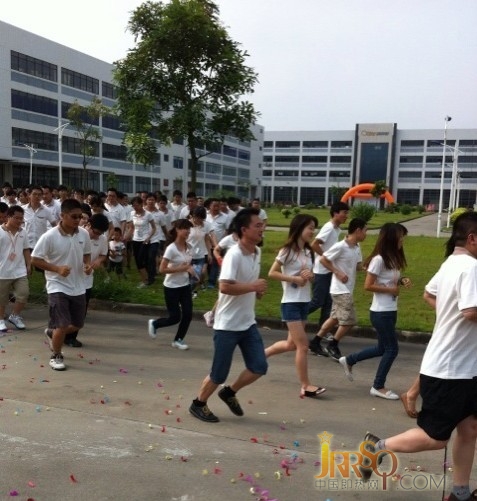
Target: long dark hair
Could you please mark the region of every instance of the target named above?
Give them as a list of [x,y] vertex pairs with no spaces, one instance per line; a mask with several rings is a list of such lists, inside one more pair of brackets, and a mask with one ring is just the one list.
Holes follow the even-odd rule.
[[[316,217],[308,214],[298,214],[292,220],[289,227],[289,232],[287,240],[281,249],[286,249],[287,252],[285,258],[285,263],[288,259],[291,252],[299,252],[300,250],[298,245],[298,241],[303,231],[312,221],[317,229],[318,225],[318,221]],[[309,242],[304,242],[304,248],[309,251],[314,263],[314,252]]]
[[392,269],[403,270],[407,265],[406,259],[402,245],[399,247],[399,240],[406,234],[402,226],[395,223],[385,223],[380,230],[378,237],[373,250],[363,265],[366,269],[373,257],[379,254],[382,258],[386,269]]

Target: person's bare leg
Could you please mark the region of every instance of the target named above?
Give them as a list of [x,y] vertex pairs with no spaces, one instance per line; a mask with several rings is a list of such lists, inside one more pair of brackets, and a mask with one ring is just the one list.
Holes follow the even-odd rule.
[[385,448],[393,452],[410,453],[431,450],[438,450],[444,448],[448,441],[446,440],[441,441],[433,439],[423,430],[420,428],[412,428],[398,435],[385,439]]
[[231,383],[230,387],[234,392],[238,392],[242,388],[253,383],[263,375],[259,374],[256,374],[245,368],[239,375],[232,385]]
[[468,486],[472,469],[477,436],[477,419],[472,416],[470,416],[459,423],[456,429],[457,432],[454,439],[452,448],[453,460],[453,481],[454,485],[464,486]]

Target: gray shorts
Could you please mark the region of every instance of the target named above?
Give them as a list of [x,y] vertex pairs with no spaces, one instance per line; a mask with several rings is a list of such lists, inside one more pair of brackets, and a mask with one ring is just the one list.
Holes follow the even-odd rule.
[[48,294],[48,298],[50,319],[49,327],[53,329],[56,328],[65,328],[69,326],[73,326],[79,329],[83,327],[86,313],[86,299],[85,294],[74,296],[70,296],[64,293],[58,292]]
[[330,317],[337,320],[339,325],[347,326],[350,325],[356,325],[357,321],[356,313],[355,311],[352,294],[332,294],[332,308],[331,312]]

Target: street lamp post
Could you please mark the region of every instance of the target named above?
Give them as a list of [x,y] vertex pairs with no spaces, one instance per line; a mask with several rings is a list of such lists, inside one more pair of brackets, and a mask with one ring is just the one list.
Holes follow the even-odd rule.
[[444,186],[445,164],[446,155],[447,139],[447,125],[452,119],[449,115],[444,118],[445,122],[444,135],[443,154],[441,172],[440,188],[439,197],[438,217],[437,226],[437,238],[439,238],[441,233],[442,214],[443,208],[443,196]]
[[66,122],[65,124],[60,125],[56,128],[53,130],[58,133],[58,145],[59,159],[58,163],[59,175],[59,185],[63,185],[62,164],[62,139],[64,130],[70,125],[70,122]]
[[37,153],[37,150],[33,147],[33,143],[32,145],[23,144],[23,146],[29,150],[30,158],[30,163],[29,180],[29,184],[32,185],[33,181],[33,155]]
[[450,199],[447,220],[447,227],[451,226],[450,225],[451,212],[453,212],[458,206],[457,190],[458,176],[459,176],[458,169],[458,153],[463,153],[456,148],[448,146],[449,148],[453,149],[453,156],[452,173],[451,184]]

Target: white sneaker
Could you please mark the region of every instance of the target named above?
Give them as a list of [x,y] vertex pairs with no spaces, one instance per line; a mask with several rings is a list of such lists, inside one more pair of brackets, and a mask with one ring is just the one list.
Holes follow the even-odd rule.
[[189,348],[189,346],[182,341],[184,340],[178,339],[180,340],[176,340],[171,343],[171,346],[180,350],[188,350]]
[[0,331],[5,332],[7,332],[8,329],[6,325],[4,320],[2,319],[0,319]]
[[353,381],[354,380],[352,372],[352,367],[347,364],[347,361],[345,356],[344,356],[339,359],[339,363],[342,365],[344,372],[346,376],[349,381]]
[[389,390],[385,393],[383,393],[373,387],[371,387],[370,391],[370,395],[390,400],[398,400],[399,396],[395,393],[393,391]]
[[24,330],[26,327],[23,321],[22,317],[19,316],[12,313],[8,318],[8,321],[13,324],[16,328],[20,330]]
[[50,359],[49,364],[52,369],[55,370],[61,371],[66,369],[64,362],[63,356],[60,352],[60,354],[53,354]]
[[149,319],[148,322],[148,332],[149,336],[153,339],[156,339],[157,336],[155,327],[154,326],[154,321],[153,319]]

